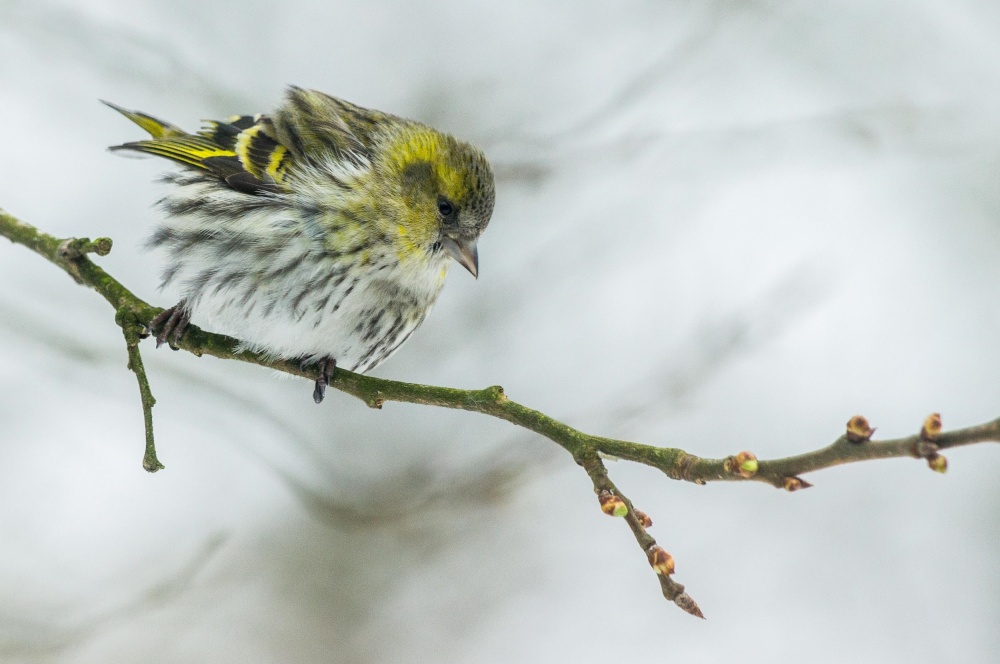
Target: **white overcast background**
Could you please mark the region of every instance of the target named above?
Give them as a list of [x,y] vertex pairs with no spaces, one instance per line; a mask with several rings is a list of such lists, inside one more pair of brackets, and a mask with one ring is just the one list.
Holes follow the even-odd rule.
[[[586,430],[718,457],[748,448],[764,459],[815,449],[838,437],[850,415],[865,414],[885,437],[911,434],[936,410],[950,429],[1000,416],[1000,6],[994,1],[723,2],[203,2],[2,0],[0,6],[0,207],[57,236],[111,236],[115,250],[97,261],[144,299],[168,307],[178,294],[157,292],[160,258],[139,249],[157,218],[164,161],[121,159],[104,149],[142,133],[96,100],[103,98],[196,129],[201,119],[271,110],[292,82],[421,120],[475,142],[489,154],[498,175],[497,211],[480,245],[481,278],[454,269],[434,313],[378,376],[471,389],[501,383],[511,397]],[[31,252],[0,239],[0,660],[7,662],[886,662],[997,661],[1000,653],[1000,446],[980,445],[952,451],[944,477],[915,460],[879,461],[809,475],[816,488],[790,495],[759,484],[686,485],[626,462],[609,464],[613,480],[656,521],[651,532],[677,559],[677,574],[709,618],[700,622],[667,603],[625,524],[600,513],[587,476],[553,443],[484,416],[394,403],[376,412],[338,392],[317,408],[308,383],[254,367],[141,345],[157,402],[154,413],[162,473],[141,470],[143,433],[137,388],[109,305]]]

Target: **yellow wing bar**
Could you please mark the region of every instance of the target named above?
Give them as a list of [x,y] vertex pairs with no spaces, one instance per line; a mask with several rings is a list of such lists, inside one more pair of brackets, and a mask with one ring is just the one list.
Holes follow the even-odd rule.
[[127,150],[160,156],[193,167],[214,173],[238,190],[248,193],[257,193],[261,191],[278,191],[290,162],[290,156],[286,148],[273,138],[271,120],[264,115],[230,117],[227,121],[207,121],[197,134],[189,134],[176,126],[140,112],[127,110],[109,102],[103,102],[148,132],[151,139],[131,142],[111,147],[112,151]]

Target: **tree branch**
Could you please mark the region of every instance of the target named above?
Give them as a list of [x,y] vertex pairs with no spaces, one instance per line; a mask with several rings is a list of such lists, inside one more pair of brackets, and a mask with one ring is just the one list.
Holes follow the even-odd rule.
[[[615,457],[655,467],[671,478],[702,484],[712,481],[758,481],[791,491],[812,486],[798,475],[842,464],[885,458],[910,457],[925,459],[932,469],[943,473],[948,465],[939,450],[982,442],[1000,442],[1000,419],[977,426],[943,433],[938,415],[929,416],[919,434],[890,440],[871,441],[873,430],[862,416],[851,418],[845,434],[826,447],[793,457],[760,461],[749,451],[721,459],[702,458],[677,448],[666,448],[586,434],[546,415],[509,399],[500,386],[469,390],[408,383],[361,375],[337,368],[330,386],[352,395],[374,408],[381,408],[385,402],[396,401],[472,411],[502,419],[542,435],[564,448],[588,473],[607,513],[623,517],[657,572],[664,596],[691,614],[701,616],[701,612],[679,583],[672,580],[673,560],[647,532],[649,518],[634,509],[630,501],[612,484],[600,456]],[[144,302],[89,259],[88,252],[104,256],[111,250],[111,239],[58,239],[22,222],[0,209],[0,235],[33,250],[69,274],[74,280],[97,291],[116,311],[115,319],[125,335],[131,369],[137,374],[146,428],[146,451],[143,466],[151,472],[161,468],[154,448],[151,409],[154,403],[137,345],[155,315],[163,310]],[[198,356],[206,355],[250,363],[315,380],[318,372],[304,369],[295,361],[270,359],[261,354],[239,349],[238,339],[204,331],[190,324],[177,346]]]

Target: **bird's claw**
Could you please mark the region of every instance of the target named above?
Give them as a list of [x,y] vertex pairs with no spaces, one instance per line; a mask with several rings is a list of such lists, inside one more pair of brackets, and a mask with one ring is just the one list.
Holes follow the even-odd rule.
[[[314,402],[318,404],[322,402],[325,396],[326,389],[332,380],[336,367],[336,360],[328,357],[319,360],[318,365],[319,375],[315,381],[313,396]],[[304,359],[300,364],[300,368],[305,371],[309,363]]]
[[184,333],[190,321],[190,313],[187,308],[184,299],[177,304],[161,312],[150,321],[149,330],[156,333],[156,347],[158,348],[168,342],[173,350],[177,350],[180,339]]

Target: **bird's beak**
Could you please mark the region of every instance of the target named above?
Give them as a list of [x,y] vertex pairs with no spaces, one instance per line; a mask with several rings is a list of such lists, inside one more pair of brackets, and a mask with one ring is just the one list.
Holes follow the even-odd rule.
[[443,240],[443,246],[451,256],[453,258],[470,272],[474,277],[478,278],[478,254],[476,240],[455,239],[447,236]]

